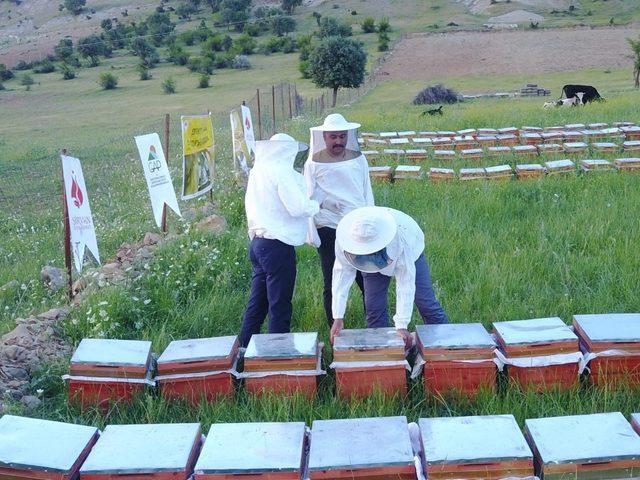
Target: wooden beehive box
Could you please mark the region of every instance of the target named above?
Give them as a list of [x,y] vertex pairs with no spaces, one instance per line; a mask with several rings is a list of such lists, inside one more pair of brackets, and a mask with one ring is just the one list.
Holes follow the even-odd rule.
[[405,153],[406,153],[406,158],[415,160],[418,159],[422,159],[427,158],[427,150],[425,149],[407,149]]
[[518,145],[518,137],[514,134],[497,134],[496,137],[497,145],[504,146],[514,146]]
[[563,134],[563,138],[565,142],[581,142],[585,140],[585,134],[579,131],[564,131]]
[[437,133],[439,137],[447,137],[451,139],[457,135],[457,132],[453,131],[438,131]]
[[176,423],[170,424],[112,425],[107,426],[80,469],[80,480],[110,480],[122,478],[129,480],[187,480],[192,473],[202,442],[200,423]]
[[565,129],[566,128],[562,125],[555,125],[557,126],[552,126],[544,127],[544,131],[545,133],[554,132],[558,132],[562,133]]
[[626,127],[630,127],[635,126],[635,122],[623,121],[619,122],[613,122],[612,126],[615,127],[619,128]]
[[[493,136],[498,135],[499,131],[493,128],[480,128],[476,130],[477,137],[478,136]],[[514,133],[512,132],[504,132],[507,133]]]
[[603,141],[607,136],[602,130],[598,130],[586,129],[581,132],[584,134],[586,142],[590,143]]
[[477,148],[478,143],[474,137],[470,136],[456,136],[453,138],[454,144],[454,148],[457,150],[463,150],[468,149]]
[[538,151],[535,145],[517,145],[513,147],[512,146],[512,150],[515,155],[522,157],[532,157],[538,155]]
[[419,424],[425,460],[425,472],[430,480],[456,479],[461,480],[495,480],[511,477],[519,478],[532,476],[534,470],[533,455],[513,415],[492,415],[494,416],[421,418]]
[[194,480],[212,480],[257,479],[272,480],[301,480],[304,461],[306,426],[304,422],[293,422],[289,423],[246,423],[212,424],[194,469]]
[[588,144],[584,142],[567,142],[563,145],[565,153],[570,154],[576,154],[585,153],[588,148]]
[[397,132],[380,132],[379,134],[380,138],[388,139],[393,138],[397,138],[398,136]]
[[540,136],[544,144],[553,144],[564,141],[563,140],[563,135],[561,131],[552,131],[548,132],[543,132]]
[[640,439],[624,416],[619,412],[584,415],[531,419],[525,420],[525,432],[535,456],[536,474],[543,480],[586,479],[605,480],[609,479],[636,478],[640,475]]
[[520,135],[521,141],[522,141],[527,145],[536,145],[542,143],[542,138],[540,133],[531,132],[527,132]]
[[574,315],[573,320],[573,326],[580,339],[583,349],[588,356],[595,355],[589,362],[590,377],[597,385],[626,383],[632,385],[640,385],[640,314],[608,314]]
[[603,129],[608,127],[609,126],[608,123],[600,122],[594,122],[596,123],[591,123],[586,126],[590,129]]
[[596,142],[592,144],[592,147],[595,152],[606,153],[616,153],[621,149],[617,144],[610,142]]
[[485,168],[479,167],[477,168],[461,168],[459,172],[459,176],[458,178],[462,181],[477,180],[481,180],[486,178],[486,173]]
[[614,165],[610,162],[606,160],[602,159],[586,159],[580,161],[581,169],[586,172],[597,171],[610,171],[614,169]]
[[485,135],[483,136],[477,136],[476,139],[478,145],[483,148],[484,148],[497,145],[497,137],[494,135]]
[[554,156],[562,154],[564,151],[562,144],[556,144],[550,143],[548,144],[542,144],[537,146],[537,148],[539,155],[545,155],[550,156],[548,155]]
[[382,153],[386,156],[391,157],[397,158],[404,155],[405,154],[405,150],[401,149],[383,149]]
[[535,126],[522,126],[519,130],[519,135],[521,136],[527,133],[541,133],[545,130],[543,128]]
[[164,398],[169,400],[178,399],[186,399],[195,404],[202,399],[211,401],[220,396],[233,396],[234,390],[232,370],[237,357],[239,343],[236,335],[230,336],[183,340],[172,341],[157,360],[157,375],[155,379]]
[[626,140],[640,140],[640,127],[636,126],[629,126],[625,127],[620,127],[621,132],[624,134]]
[[510,165],[506,164],[502,165],[486,167],[485,166],[486,178],[492,180],[510,180],[513,175],[513,170]]
[[453,137],[437,137],[432,139],[432,146],[433,144],[434,148],[449,147],[453,147],[454,143],[453,142]]
[[[493,325],[499,350],[506,359],[508,377],[519,386],[543,391],[551,388],[568,389],[573,388],[578,385],[579,358],[574,358],[574,354],[579,356],[579,341],[573,330],[557,317],[524,320],[496,322]],[[533,359],[557,355],[566,354],[568,358],[556,360],[540,366]]]
[[342,398],[347,399],[353,397],[365,397],[377,390],[386,395],[405,394],[407,390],[405,353],[403,340],[397,333],[396,328],[343,329],[334,340],[333,351],[334,368],[336,376],[337,393]]
[[366,140],[366,144],[370,147],[375,148],[382,148],[388,144],[387,140],[378,138],[370,138]]
[[565,125],[565,129],[572,131],[583,130],[586,128],[586,125],[582,123],[576,123],[574,124],[567,124]]
[[446,181],[450,181],[455,179],[455,173],[453,169],[446,168],[442,168],[430,167],[428,175],[430,180],[434,182]]
[[484,388],[493,390],[496,385],[497,368],[494,362],[494,352],[496,345],[494,340],[480,323],[471,323],[467,324],[447,324],[417,325],[416,330],[420,354],[425,361],[423,373],[425,391],[437,394],[454,391],[473,397],[479,389]]
[[414,480],[416,476],[412,449],[406,416],[393,417],[327,420],[317,420],[312,423],[308,468],[309,480],[328,480],[347,479],[370,480]]
[[423,179],[423,174],[422,167],[418,165],[398,165],[395,170],[394,175],[394,180],[408,180]]
[[410,130],[408,131],[401,131],[397,132],[398,136],[399,137],[403,137],[410,138],[415,136],[416,135],[416,131]]
[[406,145],[410,143],[410,140],[407,138],[392,138],[390,139],[389,140],[389,144],[392,146],[402,145]]
[[86,407],[97,405],[105,405],[110,402],[131,401],[135,395],[140,393],[151,383],[149,379],[152,373],[151,342],[147,341],[103,339],[83,339],[78,346],[71,359],[69,373],[65,378],[68,382],[69,388],[69,400]]
[[457,134],[461,136],[476,136],[477,134],[477,130],[473,128],[467,128],[469,129],[464,129],[457,131]]
[[628,171],[640,170],[640,158],[620,158],[615,160],[615,164],[618,169]]
[[515,167],[516,174],[518,179],[523,179],[538,178],[543,177],[546,171],[544,167],[540,164],[520,164]]
[[548,161],[544,164],[548,175],[568,174],[575,172],[575,166],[574,162],[568,159],[561,159],[563,160]]
[[497,156],[510,155],[512,152],[512,148],[508,146],[492,146],[487,148],[487,155],[493,157]]
[[414,137],[412,140],[413,144],[426,147],[431,147],[433,142],[431,138],[421,137]]
[[505,127],[497,130],[497,134],[496,132],[495,135],[518,135],[519,131],[520,130],[516,127]]
[[390,181],[393,177],[392,166],[374,166],[369,168],[369,173],[371,178],[373,179]]
[[623,142],[622,147],[624,152],[635,151],[640,151],[640,140],[634,140],[630,141],[627,141]]
[[98,428],[9,415],[4,415],[0,420],[0,478],[9,480],[29,479],[52,480],[77,480],[80,466],[86,458],[99,436]]
[[482,158],[484,152],[482,149],[478,148],[474,148],[470,149],[465,149],[461,150],[461,157],[464,159],[477,159]]
[[455,159],[457,153],[453,150],[443,149],[437,149],[433,151],[433,155],[434,159],[443,160],[451,160]]

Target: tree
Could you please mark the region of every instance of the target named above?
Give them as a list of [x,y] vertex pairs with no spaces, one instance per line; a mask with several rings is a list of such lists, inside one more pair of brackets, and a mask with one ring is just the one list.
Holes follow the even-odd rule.
[[152,35],[152,40],[155,46],[159,46],[163,44],[165,40],[175,29],[175,24],[171,21],[168,13],[163,13],[155,12],[149,16],[144,23],[146,27],[148,34]]
[[64,7],[70,12],[75,15],[79,15],[82,11],[86,3],[86,0],[64,0]]
[[292,15],[294,11],[295,7],[302,5],[302,0],[281,0],[281,3],[282,9],[290,15]]
[[372,33],[376,31],[375,21],[372,17],[368,17],[363,20],[361,27],[364,34],[365,33]]
[[145,65],[148,68],[153,68],[157,64],[159,60],[159,56],[157,51],[155,47],[148,42],[144,38],[140,37],[136,37],[131,44],[131,49],[133,54],[140,57],[141,63]]
[[54,47],[54,52],[57,58],[61,61],[67,63],[70,61],[73,56],[73,43],[71,38],[64,38],[59,41],[58,45]]
[[252,0],[222,0],[220,7],[220,18],[223,23],[229,24],[229,27],[233,26],[236,31],[242,31],[246,22],[249,17],[249,9],[251,6]]
[[14,72],[8,68],[5,64],[0,64],[0,81],[5,81],[9,80],[14,77]]
[[324,38],[332,36],[340,36],[345,37],[352,36],[352,29],[350,25],[341,22],[334,18],[328,17],[323,17],[321,20],[320,18],[318,35],[320,38]]
[[104,72],[99,75],[98,84],[105,90],[115,89],[118,83],[118,78],[113,74],[109,72]]
[[221,0],[205,0],[205,3],[211,8],[212,12],[213,13],[217,13],[220,9]]
[[361,42],[336,36],[332,36],[321,41],[312,52],[309,58],[308,74],[316,86],[323,88],[331,88],[333,92],[332,107],[336,106],[338,88],[357,88],[363,83],[366,63],[366,55]]
[[315,11],[312,13],[312,17],[315,18],[316,22],[318,27],[320,27],[320,20],[322,17],[322,16],[319,12]]
[[231,49],[232,52],[237,55],[249,55],[253,53],[258,43],[253,38],[246,34],[242,34],[233,41],[233,45]]
[[271,18],[271,28],[274,35],[281,37],[289,33],[294,31],[296,28],[296,24],[295,20],[291,17],[286,15],[282,15]]
[[108,31],[112,29],[113,27],[113,23],[111,19],[110,18],[106,18],[101,21],[101,27],[104,31]]
[[62,75],[63,80],[68,80],[73,79],[77,76],[73,68],[69,64],[65,63],[63,63],[60,68]]
[[632,58],[634,63],[634,84],[635,88],[640,88],[640,37],[637,41],[629,38],[627,40],[629,43],[632,50],[632,54],[633,54]]
[[105,53],[104,43],[100,37],[96,35],[90,35],[90,36],[82,38],[78,41],[77,48],[78,51],[83,58],[89,58],[90,66],[94,67],[100,64],[99,56]]

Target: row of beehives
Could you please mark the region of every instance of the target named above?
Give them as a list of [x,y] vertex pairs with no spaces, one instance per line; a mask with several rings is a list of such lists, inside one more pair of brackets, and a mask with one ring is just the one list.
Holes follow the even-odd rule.
[[[579,171],[585,172],[614,170],[629,171],[640,171],[640,158],[619,158],[613,162],[603,159],[585,159],[580,161],[576,171],[576,163],[569,159],[548,161],[543,164],[518,164],[513,168],[508,164],[486,167],[460,168],[457,177],[454,169],[446,168],[431,167],[426,174],[431,181],[448,181],[457,179],[462,180],[508,180],[513,178],[524,179],[539,178],[545,175],[551,175],[570,174]],[[390,166],[374,166],[369,168],[370,176],[375,179],[388,180],[422,179],[426,173],[420,165],[399,165],[394,168]]]
[[584,415],[527,419],[523,433],[512,415],[424,418],[410,424],[404,416],[313,421],[310,429],[302,422],[212,424],[205,439],[199,423],[108,425],[102,433],[94,427],[5,415],[0,421],[0,477],[13,479],[108,480],[120,478],[166,480],[243,479],[285,480],[346,479],[377,480],[386,479],[456,479],[461,480],[526,479],[536,475],[545,480],[638,478],[640,471],[640,414],[631,414],[631,423],[619,412]]
[[460,150],[439,148],[431,151],[424,149],[401,149],[365,150],[361,152],[374,163],[380,157],[392,158],[405,158],[415,160],[430,158],[437,160],[452,160],[457,158],[466,159],[477,159],[485,157],[512,155],[519,157],[535,157],[539,155],[578,155],[590,152],[612,155],[622,152],[635,152],[640,151],[640,140],[626,141],[621,146],[611,142],[599,142],[590,144],[583,142],[569,142],[561,144],[552,143],[537,145],[491,146],[484,148],[465,148]]
[[[509,379],[523,388],[550,389],[569,389],[578,386],[579,376],[589,363],[594,384],[614,386],[623,383],[640,386],[640,314],[611,314],[607,315],[576,315],[573,329],[557,317],[493,323],[494,337],[480,323],[433,325],[417,325],[415,334],[418,353],[414,362],[412,377],[417,378],[422,372],[425,390],[432,393],[455,392],[473,396],[481,389],[496,389],[498,370],[505,370]],[[162,395],[166,400],[185,399],[193,403],[234,395],[234,378],[242,379],[248,393],[254,395],[270,392],[282,395],[300,394],[309,398],[316,394],[318,377],[326,373],[322,369],[322,346],[315,331],[291,333],[254,335],[242,357],[243,371],[238,373],[239,348],[236,336],[173,341],[156,361],[152,361],[151,342],[130,340],[83,339],[72,357],[68,379],[70,401],[86,406],[108,406],[111,402],[131,401],[148,386],[158,384]],[[335,371],[337,395],[344,399],[367,397],[377,391],[385,395],[406,394],[409,365],[403,341],[394,328],[345,329],[334,339],[333,360],[329,367]]]

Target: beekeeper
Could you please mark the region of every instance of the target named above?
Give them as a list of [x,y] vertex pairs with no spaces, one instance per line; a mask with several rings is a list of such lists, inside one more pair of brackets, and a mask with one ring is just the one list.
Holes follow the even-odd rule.
[[296,255],[294,247],[305,243],[310,220],[319,210],[318,202],[307,197],[304,177],[293,169],[298,154],[306,155],[307,147],[285,134],[276,134],[267,141],[255,142],[255,163],[249,175],[245,199],[248,233],[251,240],[249,255],[253,270],[250,295],[243,319],[240,336],[241,346],[246,347],[252,335],[259,332],[266,316],[269,316],[268,333],[289,333],[292,314],[292,299],[296,275]]
[[332,308],[334,319],[331,335],[332,341],[343,327],[343,320],[350,288],[358,271],[362,272],[364,281],[367,327],[389,327],[387,293],[392,276],[396,278],[396,313],[393,318],[396,329],[403,338],[408,349],[411,345],[412,338],[407,329],[411,319],[414,302],[426,324],[448,323],[448,318],[435,296],[424,251],[424,234],[416,222],[403,212],[389,208],[372,206],[353,210],[340,221],[337,228],[335,248],[336,258],[334,267],[332,288],[333,298]]
[[[369,166],[365,157],[360,151],[357,138],[357,132],[360,124],[346,121],[341,114],[329,114],[323,124],[310,129],[310,153],[304,169],[308,195],[320,204],[320,210],[314,217],[315,229],[312,243],[317,246],[324,280],[323,295],[324,308],[329,326],[333,323],[332,306],[332,272],[335,259],[335,242],[337,225],[344,215],[357,208],[374,205],[374,199],[369,176]],[[362,292],[364,287],[361,272],[356,272],[355,280]]]

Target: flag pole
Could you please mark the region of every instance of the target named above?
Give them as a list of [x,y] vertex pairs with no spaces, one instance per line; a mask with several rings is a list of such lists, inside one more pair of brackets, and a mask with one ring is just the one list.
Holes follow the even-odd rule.
[[[73,288],[72,267],[71,248],[70,229],[69,214],[66,195],[66,188],[64,176],[64,170],[62,170],[62,195],[63,213],[64,235],[64,242],[65,264],[67,272],[68,286],[68,298],[70,302],[73,300]],[[61,149],[61,156],[67,156],[67,149]]]

